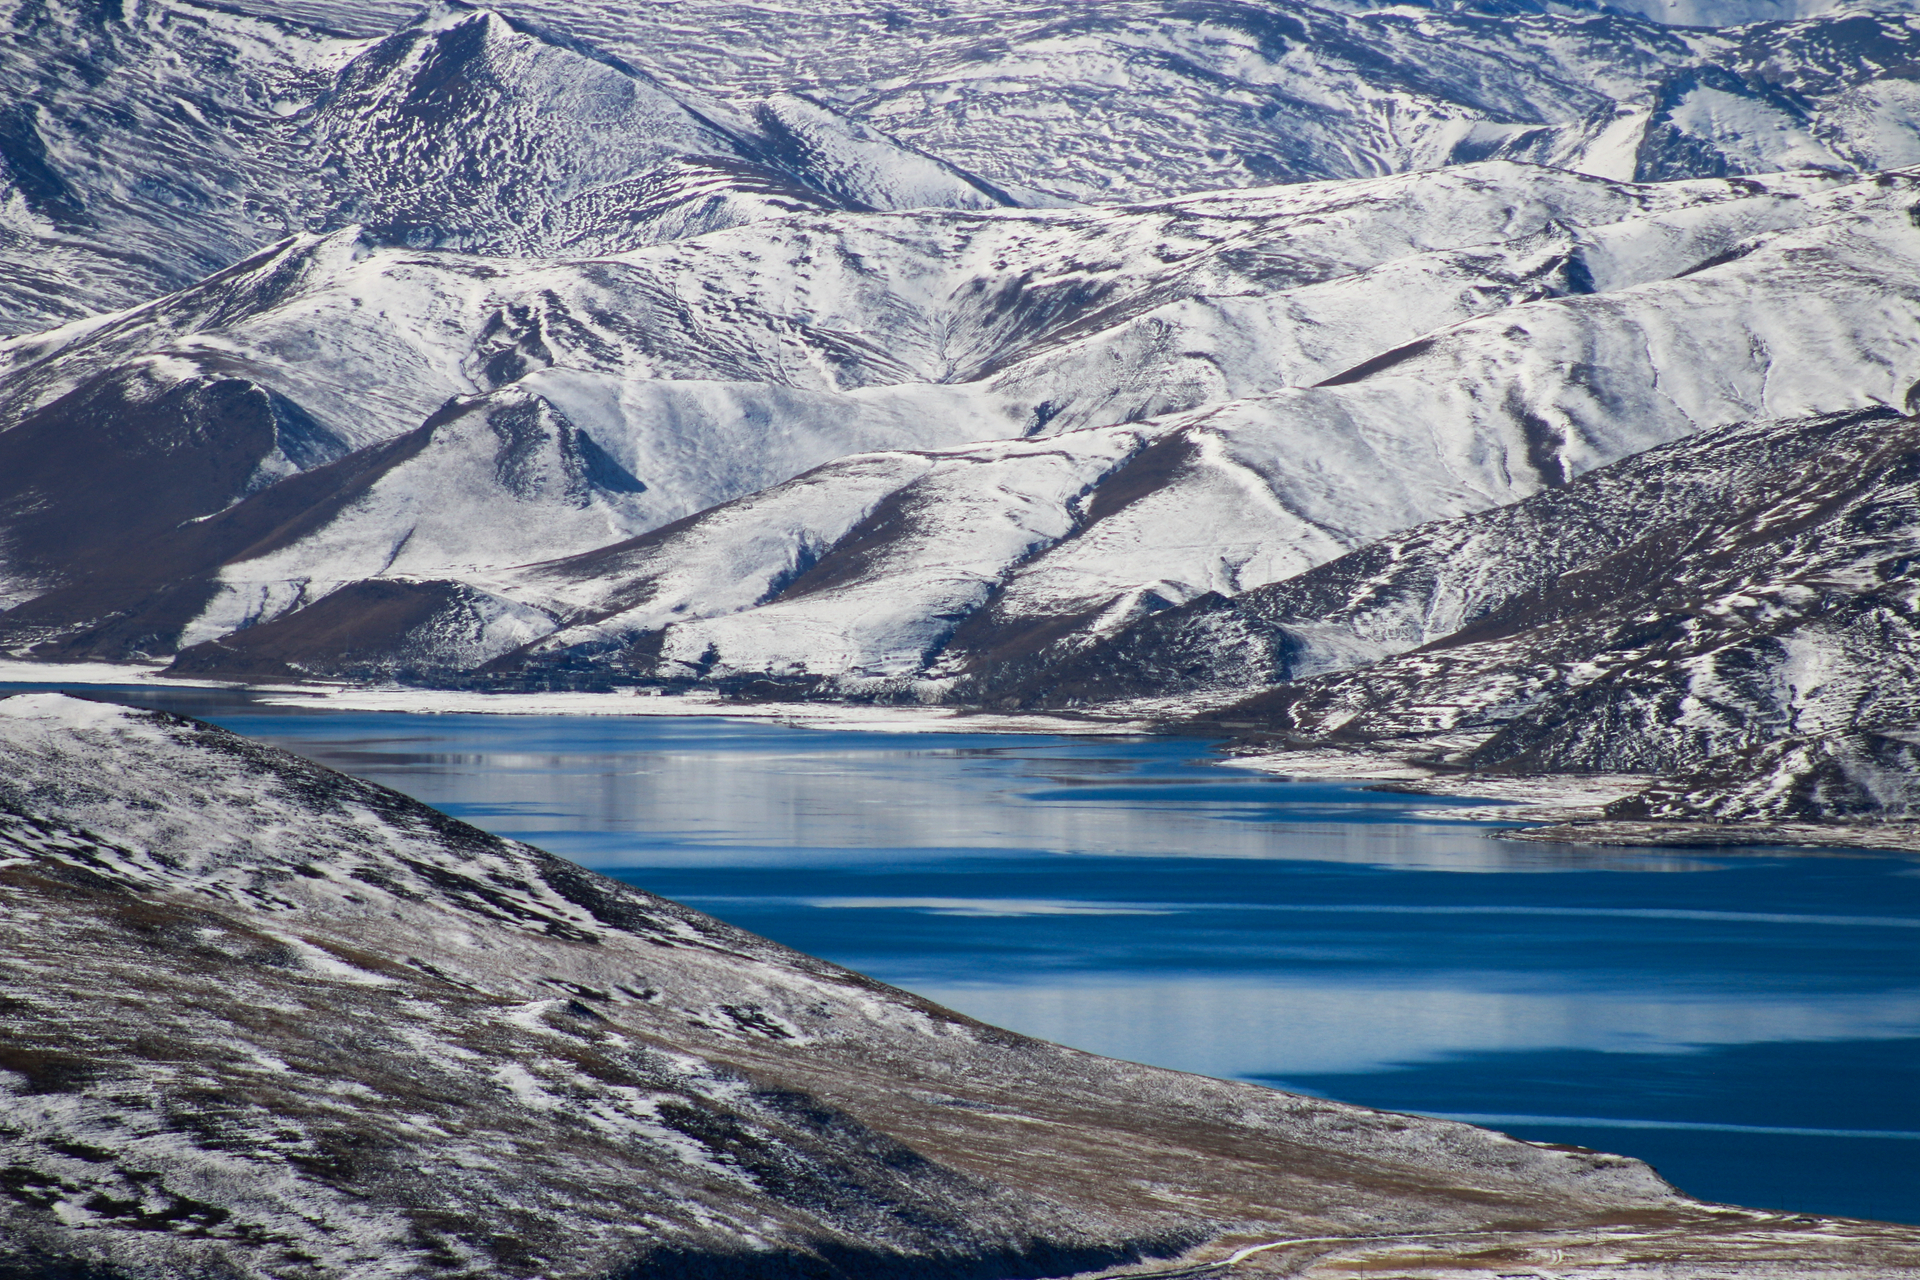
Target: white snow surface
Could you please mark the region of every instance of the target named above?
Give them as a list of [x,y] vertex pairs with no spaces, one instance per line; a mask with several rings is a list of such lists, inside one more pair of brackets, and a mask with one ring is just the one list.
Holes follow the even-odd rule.
[[[717,509],[630,552],[493,578],[490,586],[577,621],[541,647],[603,646],[661,628],[667,672],[808,674],[867,679],[941,675],[940,646],[970,617],[999,629],[1065,617],[1088,635],[1115,629],[1149,608],[1271,583],[1420,521],[1493,507],[1705,426],[1903,401],[1920,367],[1920,240],[1900,195],[1872,184],[1802,201],[1830,211],[1819,223],[1741,238],[1730,261],[1647,280],[1678,243],[1727,243],[1694,219],[1612,228],[1586,238],[1594,280],[1624,287],[1526,302],[1443,328],[1375,371],[1338,385],[1292,388],[1126,426],[1087,429],[1001,446],[847,459],[766,494]],[[1105,486],[1125,500],[1103,505]],[[1129,488],[1130,463],[1145,490]]]
[[[1026,628],[1082,643],[1172,604],[1274,582],[1411,524],[1486,509],[1702,427],[1904,401],[1917,380],[1915,176],[1845,172],[1920,158],[1903,67],[1920,51],[1920,19],[1865,9],[1712,30],[1590,14],[1122,0],[1098,7],[840,3],[818,11],[749,3],[631,6],[552,0],[487,9],[441,0],[417,12],[310,2],[267,12],[150,0],[122,14],[52,0],[16,7],[0,72],[32,109],[11,125],[6,204],[28,312],[51,318],[58,274],[110,245],[135,262],[77,308],[202,277],[169,295],[0,342],[0,431],[98,387],[246,378],[310,416],[330,448],[262,457],[248,483],[188,514],[233,529],[278,506],[303,470],[362,475],[266,535],[167,560],[201,602],[98,657],[226,642],[374,578],[460,601],[366,662],[465,670],[532,647],[542,661],[607,661],[636,644],[654,675],[932,682]],[[0,596],[14,613],[90,578],[71,566],[0,560]],[[147,606],[85,597],[23,627],[8,643],[52,642]],[[29,489],[12,519],[57,498]],[[157,164],[190,176],[163,195]],[[1665,14],[1719,22],[1728,7]]]
[[[1016,618],[1103,612],[1110,628],[1144,607],[1268,583],[1408,524],[1485,507],[1690,430],[1733,420],[1900,401],[1910,384],[1917,254],[1907,175],[1850,183],[1827,173],[1635,186],[1505,161],[1422,174],[1189,197],[1126,209],[794,215],[601,258],[533,261],[376,246],[352,231],[295,239],[179,295],[0,346],[11,414],[46,406],[101,373],[138,362],[151,379],[235,369],[300,405],[351,447],[422,439],[342,510],[296,542],[219,569],[220,592],[183,635],[187,645],[267,621],[368,576],[467,582],[513,625],[483,650],[581,624],[604,636],[623,582],[553,588],[549,572],[512,567],[587,553],[705,510],[698,527],[644,550],[650,566],[680,582],[614,631],[680,626],[665,653],[696,665],[712,645],[727,669],[898,676],[926,665],[957,622],[987,605]],[[876,586],[918,554],[898,547],[832,592],[772,600],[908,481],[940,557],[912,580]],[[1159,491],[1098,511],[1092,495],[1128,456],[1158,440],[1171,466]],[[519,414],[542,424],[539,465],[503,424]],[[783,496],[773,487],[823,464],[831,470]],[[712,510],[760,490],[752,516]]]
[[[14,103],[0,203],[0,331],[23,333],[181,287],[286,235],[365,223],[383,243],[504,253],[609,252],[806,209],[950,207],[1137,201],[1210,189],[1413,171],[1503,156],[1629,180],[1777,171],[1815,162],[1869,169],[1910,162],[1916,128],[1904,71],[1920,50],[1920,25],[1890,4],[1823,9],[1818,0],[1646,0],[1653,22],[1623,15],[1634,4],[1491,16],[1472,7],[1135,0],[1002,4],[877,0],[808,7],[730,0],[634,5],[595,0],[525,0],[479,10],[459,3],[153,0],[102,9],[84,0],[14,0],[0,7],[0,95]],[[1661,25],[1670,22],[1746,22],[1718,31]]]

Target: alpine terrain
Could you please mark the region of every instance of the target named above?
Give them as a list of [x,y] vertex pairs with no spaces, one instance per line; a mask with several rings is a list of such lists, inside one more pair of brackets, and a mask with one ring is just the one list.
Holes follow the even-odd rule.
[[[20,662],[113,662],[213,680],[393,684],[490,691],[647,689],[1119,718],[1220,738],[1260,767],[1542,801],[1535,839],[1920,846],[1920,18],[1904,0],[623,0],[0,0],[0,652]],[[1085,1274],[1885,1276],[1920,1272],[1913,1231],[1701,1205],[1633,1161],[1097,1058],[996,1030],[358,782],[195,722],[36,694],[0,700],[0,863],[9,976],[0,989],[0,1276],[998,1277]]]

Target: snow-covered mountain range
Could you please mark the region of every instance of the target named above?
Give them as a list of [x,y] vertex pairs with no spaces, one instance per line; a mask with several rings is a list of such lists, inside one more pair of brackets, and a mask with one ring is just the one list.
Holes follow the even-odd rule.
[[216,5],[199,0],[14,0],[0,12],[0,264],[0,332],[24,332],[183,286],[285,235],[363,225],[378,242],[502,253],[607,252],[796,210],[1128,201],[1297,180],[1366,177],[1506,156],[1629,181],[1741,174],[1815,165],[1867,171],[1920,162],[1920,94],[1911,78],[1920,30],[1907,14],[1852,8],[1806,17],[1748,0],[1758,25],[1696,30],[1601,11],[1572,15],[1224,0],[960,5],[872,0],[805,7],[720,3],[620,5],[548,0],[481,11],[460,3]]
[[[1739,480],[1753,439],[1899,439],[1920,377],[1920,19],[1889,7],[1456,5],[1140,0],[1103,4],[647,4],[221,5],[185,0],[22,0],[5,9],[0,127],[0,509],[0,645],[42,659],[172,660],[178,670],[236,678],[411,679],[507,687],[699,682],[768,695],[1078,705],[1156,697],[1170,716],[1222,708],[1298,739],[1468,734],[1419,751],[1456,767],[1692,769],[1808,734],[1904,732],[1890,712],[1834,711],[1808,730],[1771,694],[1694,715],[1702,687],[1670,682],[1619,723],[1665,723],[1624,757],[1597,726],[1623,673],[1588,652],[1615,642],[1546,614],[1546,566],[1614,552],[1590,513],[1666,510],[1669,465],[1701,469],[1686,520],[1717,530],[1810,477],[1778,468],[1757,489]],[[1478,530],[1485,519],[1546,533],[1462,539],[1459,573],[1518,586],[1384,621],[1313,586],[1395,552],[1415,527]],[[1695,546],[1637,588],[1768,595],[1790,571],[1752,551],[1731,580]],[[1842,521],[1765,554],[1856,570],[1880,543]],[[1838,470],[1830,503],[1879,502],[1880,472]],[[1865,642],[1821,650],[1851,681],[1887,655]],[[1845,590],[1898,613],[1905,568]],[[1458,649],[1444,697],[1421,654]],[[1517,620],[1496,646],[1477,626],[1498,611]]]

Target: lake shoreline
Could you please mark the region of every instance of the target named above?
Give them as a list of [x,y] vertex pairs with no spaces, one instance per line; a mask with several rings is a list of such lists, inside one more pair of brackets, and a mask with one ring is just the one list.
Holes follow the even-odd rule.
[[1446,820],[1500,823],[1495,839],[1620,848],[1825,849],[1890,854],[1920,854],[1920,822],[1698,822],[1612,818],[1603,809],[1657,781],[1656,775],[1470,774],[1438,768],[1408,753],[1311,745],[1274,750],[1273,743],[1234,737],[1235,727],[1207,722],[1175,723],[1165,703],[1128,704],[1111,712],[995,712],[972,708],[737,698],[706,689],[673,692],[641,687],[612,691],[492,691],[325,683],[254,684],[166,675],[167,664],[47,663],[16,659],[0,660],[0,684],[138,686],[162,690],[221,690],[254,696],[271,706],[326,706],[334,710],[426,714],[617,716],[703,716],[759,720],[800,728],[908,733],[928,732],[1041,734],[1076,737],[1197,737],[1215,744],[1216,763],[1277,776],[1369,785],[1373,789],[1490,801],[1485,806],[1447,809]]
[[[1920,926],[1900,857],[1782,847],[1626,849],[1497,838],[1559,802],[1599,806],[1637,779],[1438,778],[1357,752],[1233,759],[1193,734],[986,732],[979,719],[885,708],[856,729],[677,698],[602,697],[593,715],[576,699],[430,696],[436,714],[395,714],[421,699],[409,690],[267,691],[142,679],[110,667],[76,694],[201,718],[408,794],[508,839],[519,839],[1002,1027],[1126,1060],[1291,1089],[1402,1113],[1513,1115],[1516,1138],[1644,1153],[1681,1186],[1724,1203],[1912,1221],[1920,1209],[1864,1179],[1911,1148],[1872,1134],[1920,1132],[1905,1104],[1916,1003],[1909,932]],[[1758,1125],[1826,1136],[1758,1137]]]

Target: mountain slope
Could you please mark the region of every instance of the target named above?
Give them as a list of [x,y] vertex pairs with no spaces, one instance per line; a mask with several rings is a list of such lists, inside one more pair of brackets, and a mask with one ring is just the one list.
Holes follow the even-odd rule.
[[1384,750],[1454,769],[1525,773],[1589,772],[1673,775],[1615,809],[1615,817],[1752,819],[1910,817],[1914,802],[1911,736],[1920,724],[1920,503],[1920,420],[1880,412],[1734,426],[1642,454],[1511,506],[1410,530],[1287,580],[1231,598],[1207,597],[1148,619],[1075,653],[1057,649],[976,673],[954,691],[962,700],[1059,707],[1129,697],[1185,697],[1218,707],[1208,719],[1273,736],[1275,742]]
[[11,102],[0,122],[0,332],[24,333],[180,288],[290,234],[365,224],[379,242],[504,254],[605,253],[806,209],[970,208],[1159,198],[1209,189],[1371,176],[1504,157],[1633,181],[1768,172],[1814,165],[1868,170],[1920,163],[1920,103],[1907,72],[1920,48],[1915,20],[1898,14],[1838,13],[1705,32],[1620,16],[1523,15],[1163,0],[980,7],[870,2],[799,13],[784,5],[620,6],[573,0],[478,9],[450,0],[426,7],[317,4],[238,7],[187,0],[14,0],[0,10],[0,96]]
[[[1362,177],[1508,154],[1624,179],[1759,172],[1818,162],[1881,168],[1914,162],[1908,114],[1913,28],[1907,14],[1843,11],[1800,17],[1773,4],[1727,5],[1722,20],[1751,23],[1719,32],[1681,30],[1613,12],[1543,13],[1541,4],[1396,6],[1124,0],[1099,6],[859,0],[804,10],[730,0],[637,9],[582,0],[537,0],[513,9],[564,27],[642,66],[667,66],[731,102],[797,89],[1028,199],[1129,200],[1278,181]],[[334,7],[307,9],[346,22]]]
[[[1500,162],[1425,175],[1179,200],[1133,210],[783,218],[604,260],[513,264],[368,246],[348,233],[288,245],[172,299],[7,345],[11,411],[65,422],[98,379],[242,375],[349,445],[387,449],[448,394],[482,417],[530,409],[604,461],[613,489],[508,492],[506,453],[487,465],[437,449],[409,455],[404,484],[395,476],[271,551],[194,526],[148,528],[123,553],[63,564],[10,552],[15,597],[41,596],[7,617],[11,644],[61,640],[63,652],[162,653],[273,618],[366,576],[477,586],[540,631],[604,620],[633,591],[611,579],[597,602],[514,564],[593,552],[860,450],[950,448],[985,435],[1040,437],[989,450],[1034,459],[1041,488],[1050,457],[1077,457],[1082,479],[1052,498],[1045,536],[960,556],[989,593],[995,631],[1103,614],[1129,593],[1169,601],[1271,581],[1413,522],[1496,504],[1651,443],[1739,417],[1898,402],[1911,383],[1898,352],[1914,346],[1912,180],[1900,174],[1853,185],[1817,175],[1638,187]],[[630,634],[762,603],[869,514],[857,484],[789,527],[742,534],[786,545],[744,599],[728,579],[685,617],[624,625]],[[255,470],[172,517],[252,527],[327,483],[274,494],[292,465],[262,445]],[[0,433],[32,515],[91,501],[17,429]],[[725,658],[729,668],[899,675],[914,669],[832,640],[827,652]],[[141,621],[139,600],[187,577],[209,580],[200,615]],[[411,493],[432,496],[448,529],[513,525],[463,548],[426,533]],[[1165,521],[1212,510],[1217,532],[1168,542]],[[427,650],[373,663],[446,668],[451,660]],[[1164,443],[1109,477],[1107,462],[1158,440]],[[897,603],[935,621],[959,605]],[[337,450],[306,461],[360,474]],[[712,644],[687,630],[693,660]],[[1087,484],[1118,484],[1097,504]],[[933,632],[905,648],[928,657]]]
[[699,96],[565,34],[450,0],[428,6],[374,40],[188,0],[147,0],[130,8],[81,0],[22,0],[0,11],[11,38],[0,47],[0,86],[14,104],[0,120],[0,297],[4,332],[23,332],[148,298],[225,268],[286,234],[364,224],[381,243],[455,246],[487,253],[606,252],[803,209],[1002,206],[1005,193],[828,109],[790,97],[711,119]]
[[1323,1275],[1422,1237],[1410,1274],[1442,1275],[1497,1234],[1506,1258],[1599,1268],[1624,1237],[1672,1276],[1703,1276],[1731,1260],[1795,1259],[1833,1277],[1902,1274],[1915,1265],[1910,1230],[1795,1219],[1697,1205],[1630,1160],[1093,1057],[996,1030],[513,842],[499,840],[394,794],[192,721],[39,695],[0,700],[0,890],[11,957],[0,1082],[9,1099],[0,1259],[20,1273],[274,1275],[483,1273],[498,1276],[1021,1276],[1077,1274],[1184,1249],[1215,1262],[1236,1242],[1312,1237],[1261,1262]]
[[[1758,238],[1751,252],[1657,281],[1521,304],[1459,325],[1311,387],[1139,423],[933,453],[854,457],[629,544],[488,579],[489,590],[552,614],[563,628],[528,652],[532,669],[646,678],[724,680],[769,675],[848,691],[886,689],[938,696],[947,682],[1063,642],[1081,645],[1146,613],[1211,591],[1229,594],[1279,580],[1435,514],[1492,507],[1665,440],[1760,413],[1899,401],[1914,364],[1887,358],[1913,342],[1910,304],[1856,306],[1891,285],[1894,256],[1920,244],[1899,196],[1884,214],[1845,201],[1846,215],[1817,229]],[[387,658],[432,667],[429,651]],[[222,646],[243,655],[250,641],[239,635]]]

